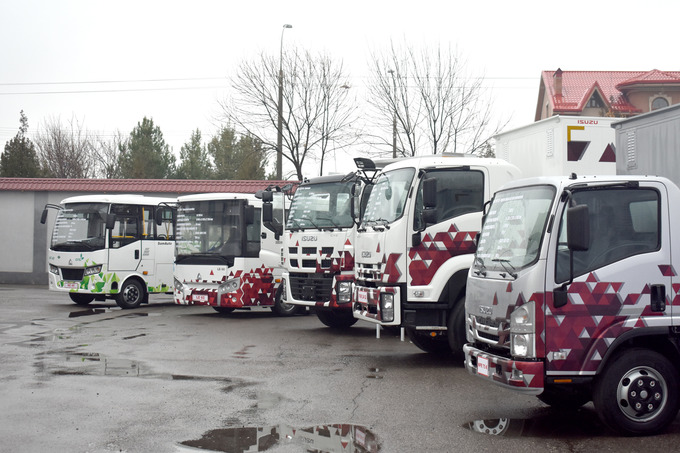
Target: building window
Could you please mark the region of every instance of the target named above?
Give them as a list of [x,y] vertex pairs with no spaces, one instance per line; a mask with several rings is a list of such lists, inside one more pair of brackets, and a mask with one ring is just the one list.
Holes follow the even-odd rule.
[[594,92],[590,99],[589,100],[586,106],[588,108],[600,108],[604,107],[604,104],[600,96],[597,92]]
[[655,110],[667,107],[669,106],[669,104],[668,100],[664,97],[656,97],[652,102],[651,106],[651,110]]

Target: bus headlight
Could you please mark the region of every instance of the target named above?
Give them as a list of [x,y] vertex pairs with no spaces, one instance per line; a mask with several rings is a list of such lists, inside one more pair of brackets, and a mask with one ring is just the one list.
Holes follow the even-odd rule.
[[341,281],[337,282],[336,286],[337,302],[340,303],[347,303],[351,302],[352,281]]
[[49,267],[49,272],[53,274],[58,276],[59,274],[59,269],[57,266],[50,264]]
[[390,293],[382,293],[380,296],[380,304],[382,321],[387,322],[392,322],[394,319],[394,294]]
[[510,314],[510,333],[511,353],[513,356],[526,357],[533,357],[535,353],[535,302],[532,301],[519,307]]
[[102,267],[102,265],[96,265],[98,266],[94,266],[85,268],[84,273],[85,276],[95,275],[101,273]]
[[179,292],[183,292],[184,288],[184,284],[181,282],[176,278],[174,278],[174,289],[178,291]]

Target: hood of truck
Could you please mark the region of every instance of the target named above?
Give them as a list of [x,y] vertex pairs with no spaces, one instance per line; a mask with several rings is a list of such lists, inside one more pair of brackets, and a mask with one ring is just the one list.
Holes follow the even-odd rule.
[[309,230],[290,232],[286,232],[283,254],[285,267],[291,272],[334,273],[344,271],[352,271],[354,267],[356,230],[352,228],[329,232],[330,231]]

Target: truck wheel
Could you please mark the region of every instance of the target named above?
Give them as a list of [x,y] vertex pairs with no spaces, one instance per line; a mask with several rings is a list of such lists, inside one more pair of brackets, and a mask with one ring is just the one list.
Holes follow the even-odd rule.
[[630,435],[646,435],[660,431],[673,421],[677,414],[679,397],[678,388],[679,383],[678,371],[668,359],[659,353],[649,349],[637,348],[622,353],[612,359],[596,382],[593,397],[593,401],[599,416],[606,425],[618,432]]
[[347,310],[339,311],[328,309],[321,309],[317,308],[316,311],[317,316],[322,323],[328,327],[341,329],[348,328],[355,324],[357,321],[352,312]]
[[140,283],[136,279],[127,280],[120,291],[116,296],[116,302],[118,306],[124,309],[133,309],[139,307],[142,302],[143,302],[145,293],[144,289]]
[[95,298],[95,296],[90,294],[69,293],[71,300],[75,303],[79,305],[87,305],[91,303]]
[[435,337],[431,337],[427,331],[419,331],[413,328],[406,328],[405,330],[411,342],[420,349],[425,352],[439,354],[450,353],[450,347],[445,336],[438,335]]
[[235,310],[234,308],[224,307],[219,307],[213,306],[212,308],[217,312],[221,314],[227,314],[231,313]]
[[283,302],[282,297],[282,291],[280,287],[276,295],[275,299],[275,303],[272,307],[272,311],[278,316],[283,317],[287,317],[297,315],[305,310],[305,306],[296,305]]
[[463,358],[463,347],[466,342],[465,308],[465,297],[461,297],[456,303],[450,313],[447,324],[447,335],[449,346],[454,358]]
[[579,408],[590,401],[591,398],[589,392],[582,388],[558,387],[546,385],[542,394],[538,395],[537,398],[544,403],[555,408],[567,410],[574,410]]

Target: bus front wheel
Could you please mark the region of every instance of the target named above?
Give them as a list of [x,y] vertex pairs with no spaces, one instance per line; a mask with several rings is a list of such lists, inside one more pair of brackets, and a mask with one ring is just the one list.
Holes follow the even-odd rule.
[[140,282],[134,279],[132,279],[125,282],[122,288],[116,297],[116,302],[118,306],[124,309],[131,309],[138,308],[144,299],[145,293],[144,289]]

